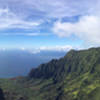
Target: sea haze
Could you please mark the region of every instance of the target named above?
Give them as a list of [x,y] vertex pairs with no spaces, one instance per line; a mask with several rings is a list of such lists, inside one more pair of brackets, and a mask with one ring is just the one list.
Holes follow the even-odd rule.
[[36,53],[30,52],[26,50],[0,50],[0,78],[7,78],[19,76],[23,76],[27,75],[27,74],[32,68],[36,67],[41,64],[44,63],[45,63],[51,60],[52,59],[57,59],[65,55],[67,53],[63,51],[41,51]]

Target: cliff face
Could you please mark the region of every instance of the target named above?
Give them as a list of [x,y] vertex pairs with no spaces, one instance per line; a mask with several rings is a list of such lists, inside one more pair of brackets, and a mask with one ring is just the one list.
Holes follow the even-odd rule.
[[[85,100],[91,100],[91,99],[95,100],[97,99],[94,97],[95,99],[91,98],[93,96],[90,96],[93,92],[98,90],[99,91],[97,88],[99,87],[100,77],[100,48],[90,48],[92,49],[79,51],[72,50],[69,52],[62,58],[58,60],[53,60],[50,62],[49,63],[40,65],[38,68],[30,70],[29,77],[33,79],[37,79],[48,80],[52,79],[53,83],[52,82],[52,86],[56,84],[57,89],[56,90],[56,98],[53,100],[57,99],[58,100],[72,100],[76,99],[80,100],[84,100],[85,97]],[[49,95],[50,90],[49,92],[48,90],[48,98],[50,94]],[[49,87],[50,86],[46,87],[49,88]],[[49,99],[52,100],[54,99]],[[99,100],[98,98],[97,100]]]
[[78,51],[72,50],[64,57],[58,60],[53,60],[46,64],[43,64],[41,65],[37,68],[31,70],[29,74],[29,77],[34,78],[39,78],[37,79],[41,78],[46,79],[53,78],[59,80],[60,78],[62,79],[68,76],[69,74],[73,76],[74,75],[76,76],[81,75],[87,72],[91,74],[97,73],[99,76],[100,69],[99,64],[100,66],[100,48],[92,48],[88,50]]

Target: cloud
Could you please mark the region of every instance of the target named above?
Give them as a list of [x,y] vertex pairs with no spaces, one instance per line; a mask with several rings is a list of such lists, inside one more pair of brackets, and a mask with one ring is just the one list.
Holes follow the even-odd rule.
[[70,45],[66,45],[62,46],[58,46],[50,47],[51,46],[48,47],[44,46],[39,48],[40,50],[53,51],[69,51],[69,50],[74,48]]
[[[0,30],[5,29],[13,28],[24,29],[32,29],[37,28],[38,31],[40,31],[40,28],[41,27],[46,30],[46,25],[43,24],[46,23],[47,20],[49,22],[46,24],[50,24],[47,30],[49,30],[54,22],[53,32],[57,35],[61,37],[68,37],[74,34],[75,35],[81,39],[84,40],[85,44],[90,45],[99,45],[100,43],[99,37],[100,37],[99,33],[100,33],[99,27],[100,25],[100,0],[41,0],[6,0],[6,3],[4,0],[0,0]],[[80,16],[79,20],[76,20],[76,22],[61,22],[64,18],[68,20],[72,17],[74,18],[76,16]],[[28,36],[35,36],[39,34],[37,33],[38,34],[29,33]],[[38,27],[39,25],[40,27],[38,29]],[[55,21],[56,19],[56,23]],[[60,19],[61,21],[59,21]]]
[[26,33],[28,34],[23,34],[21,35],[28,36],[48,36],[52,34],[46,33]]
[[42,51],[52,51],[63,52],[67,52],[72,49],[81,49],[78,47],[74,47],[70,45],[65,45],[61,46],[42,46],[38,48],[28,49],[23,47],[19,49],[23,51],[28,51],[28,52],[33,54],[40,53]]
[[88,13],[92,13],[96,10],[100,8],[99,5],[100,4],[99,0],[94,0],[96,1],[92,0],[41,0],[43,1],[39,0],[25,0],[24,3],[24,5],[26,5],[30,6],[33,11],[35,10],[35,11],[37,10],[36,14],[38,11],[39,13],[37,14],[40,14],[41,11],[41,14],[45,14],[45,17],[52,18],[62,18],[67,16],[71,16],[82,15]]
[[[100,7],[100,1],[98,0],[41,0],[43,1],[39,0],[6,0],[6,3],[4,0],[0,0],[0,29],[15,28],[20,28],[25,29],[29,28],[34,29],[32,28],[36,27],[42,23],[42,24],[49,20],[52,21],[52,19],[61,19],[67,17],[76,16],[80,15],[93,14],[95,15],[99,13]],[[41,26],[42,28],[42,25]]]
[[89,45],[99,45],[100,43],[100,26],[99,28],[100,24],[100,17],[96,16],[82,16],[78,21],[74,23],[72,22],[63,22],[59,21],[55,22],[53,29],[53,32],[57,35],[61,37],[68,37],[74,34],[75,35],[82,39],[82,41],[83,39],[85,43]]
[[0,30],[4,29],[15,28],[29,29],[33,28],[40,25],[40,23],[38,22],[26,21],[22,19],[12,12],[7,8],[3,9],[0,9]]
[[15,34],[11,33],[1,33],[0,35],[5,36],[27,36],[31,37],[40,36],[50,36],[52,34],[48,33],[37,33],[39,32],[35,33],[30,33],[26,32],[28,33],[13,33]]
[[28,18],[26,17],[32,16],[35,21],[37,17],[39,19],[44,18],[62,18],[67,16],[71,16],[82,15],[88,13],[92,13],[96,10],[97,12],[99,8],[100,10],[99,4],[100,4],[99,0],[41,0],[43,1],[39,0],[6,0],[6,3],[4,0],[0,0],[0,7],[4,7],[7,6],[12,12],[16,12],[17,14],[18,15],[22,17],[22,16]]
[[7,49],[5,48],[0,48],[0,51],[5,51]]

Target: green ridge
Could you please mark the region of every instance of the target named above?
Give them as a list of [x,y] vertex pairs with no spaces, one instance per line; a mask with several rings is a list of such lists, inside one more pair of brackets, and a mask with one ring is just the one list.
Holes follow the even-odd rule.
[[100,57],[100,48],[92,48],[88,50],[84,50],[78,51],[72,50],[69,52],[62,58],[58,60],[55,59],[53,60],[48,63],[40,65],[38,68],[32,69],[27,77],[20,77],[12,79],[0,79],[0,86],[3,90],[5,97],[6,100],[100,100]]

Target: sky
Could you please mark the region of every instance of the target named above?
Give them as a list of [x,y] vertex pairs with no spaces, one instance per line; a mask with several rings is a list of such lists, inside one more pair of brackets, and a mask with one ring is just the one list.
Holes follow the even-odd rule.
[[7,49],[19,49],[26,50],[24,49],[49,50],[57,50],[62,51],[60,50],[66,51],[72,49],[79,49],[100,46],[100,0],[0,0],[0,49],[4,50]]

